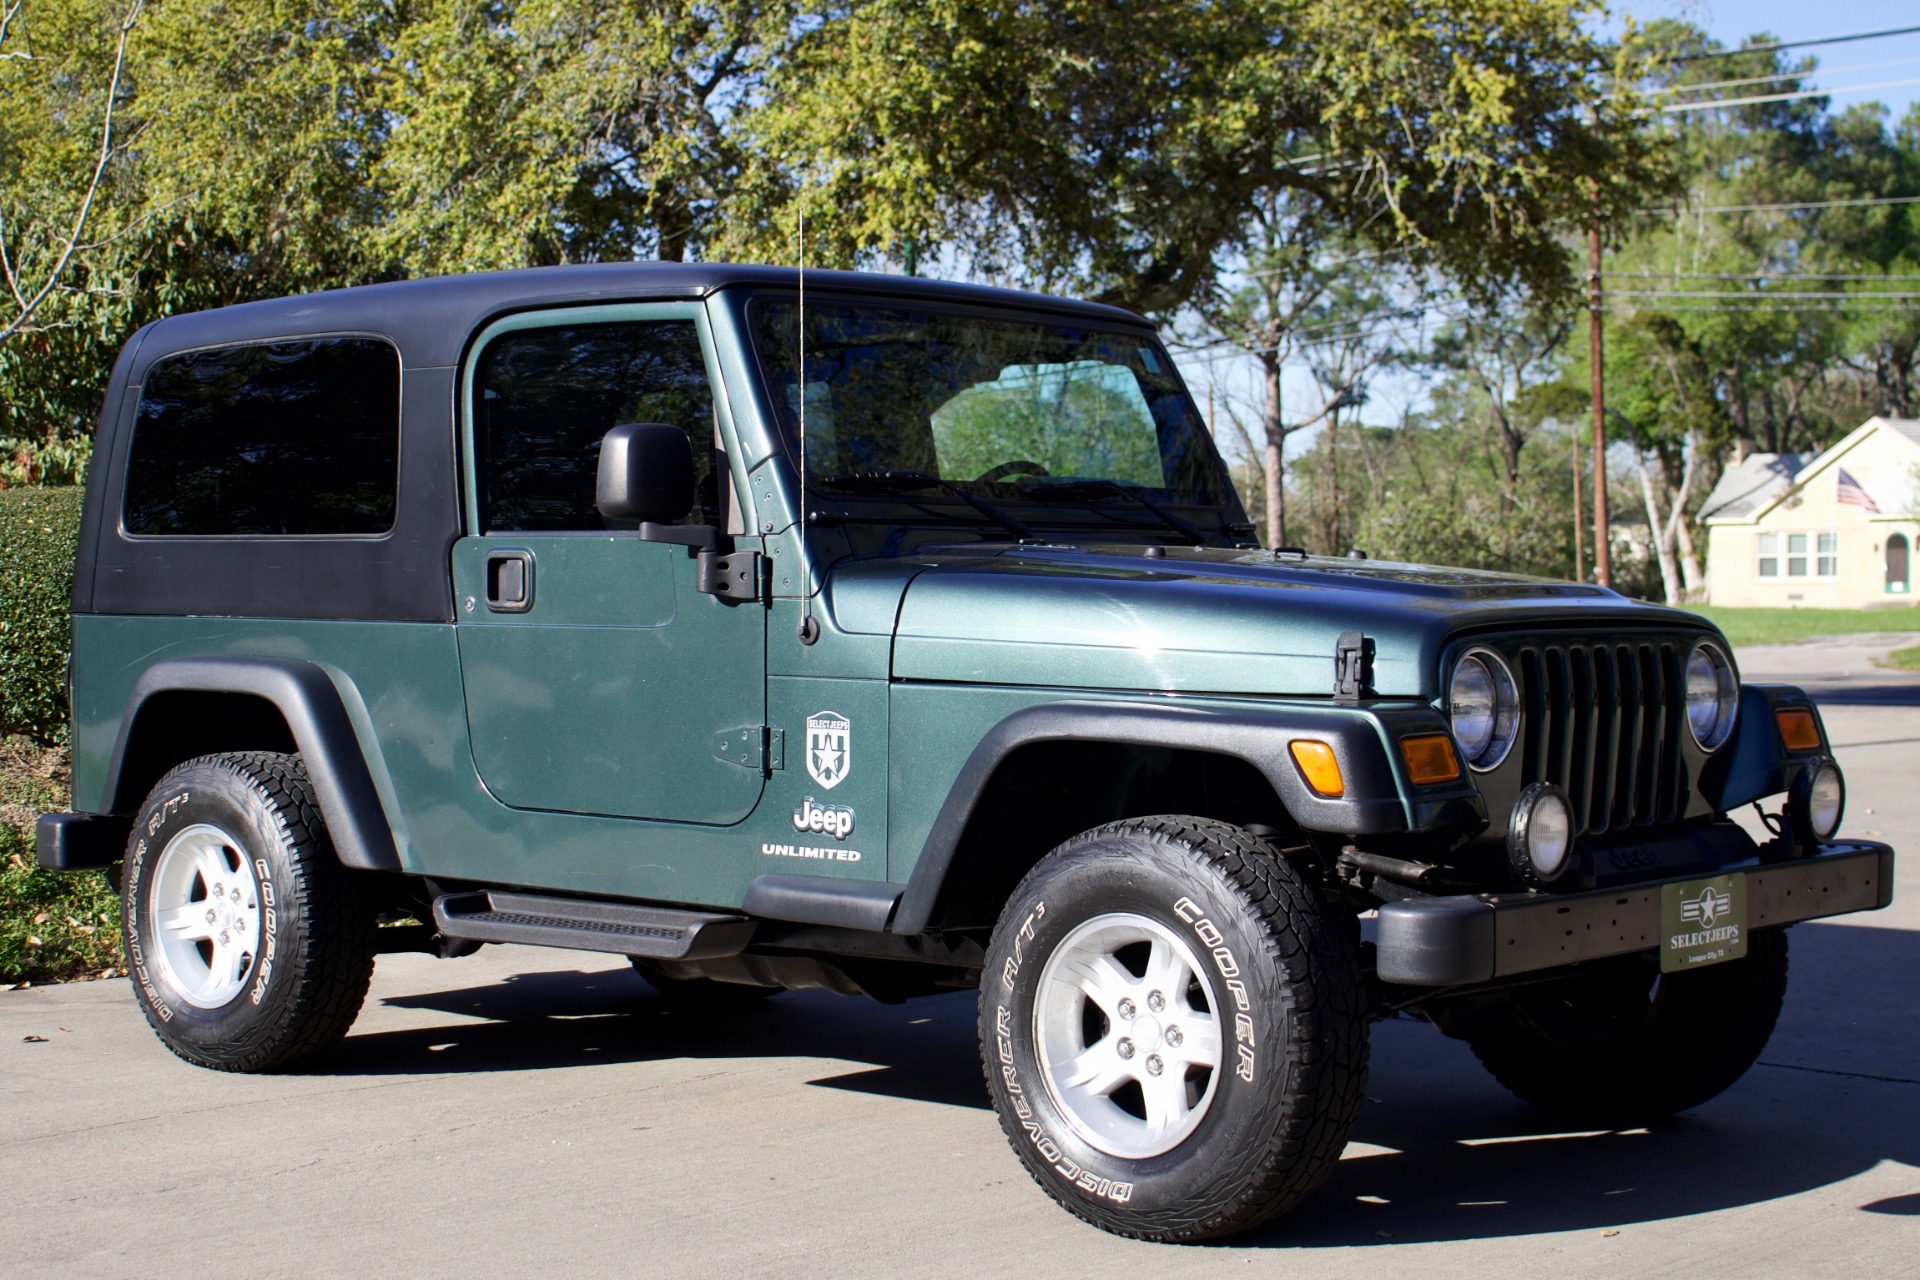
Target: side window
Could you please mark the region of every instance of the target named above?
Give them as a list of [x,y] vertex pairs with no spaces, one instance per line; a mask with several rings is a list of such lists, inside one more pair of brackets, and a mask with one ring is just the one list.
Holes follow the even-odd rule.
[[157,359],[144,378],[130,447],[122,519],[126,532],[146,536],[191,535],[319,536],[385,533],[395,522],[398,481],[401,361],[393,345],[370,337],[332,337],[215,348]]
[[598,454],[606,430],[628,422],[671,423],[687,431],[692,442],[698,481],[690,522],[718,523],[713,399],[695,325],[691,320],[578,324],[508,332],[484,349],[475,378],[474,416],[482,527],[489,532],[601,530],[610,526],[595,507]]

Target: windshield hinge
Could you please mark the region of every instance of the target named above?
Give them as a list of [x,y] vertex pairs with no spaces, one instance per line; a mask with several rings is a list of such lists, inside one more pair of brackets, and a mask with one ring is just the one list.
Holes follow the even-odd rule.
[[1356,702],[1371,692],[1373,659],[1375,647],[1374,641],[1359,632],[1345,632],[1340,634],[1336,644],[1334,698],[1336,702]]
[[698,591],[729,601],[746,602],[758,601],[762,598],[761,581],[761,555],[756,551],[738,550],[724,555],[712,550],[704,550],[698,556],[696,587]]

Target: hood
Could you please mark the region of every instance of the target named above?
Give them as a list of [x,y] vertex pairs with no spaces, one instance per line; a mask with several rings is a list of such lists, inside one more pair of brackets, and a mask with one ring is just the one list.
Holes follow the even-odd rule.
[[1373,689],[1382,697],[1434,698],[1441,650],[1452,637],[1471,631],[1605,630],[1652,626],[1709,629],[1698,617],[1581,584],[1480,571],[1211,548],[968,544],[887,560],[842,564],[831,575],[826,596],[836,621],[849,631],[895,633],[893,676],[900,679],[1197,693],[1327,695],[1333,688],[1335,646],[1341,632],[1360,631],[1375,642]]

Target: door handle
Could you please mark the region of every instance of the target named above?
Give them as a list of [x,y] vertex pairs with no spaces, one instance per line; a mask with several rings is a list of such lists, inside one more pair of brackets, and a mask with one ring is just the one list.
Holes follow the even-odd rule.
[[520,549],[503,549],[489,552],[486,559],[485,602],[491,612],[522,613],[531,610],[534,597],[534,559],[531,551]]

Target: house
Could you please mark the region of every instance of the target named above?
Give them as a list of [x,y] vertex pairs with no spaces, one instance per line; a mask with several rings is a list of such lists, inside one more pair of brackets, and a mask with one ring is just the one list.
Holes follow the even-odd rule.
[[1838,608],[1902,606],[1912,604],[1913,551],[1920,529],[1920,421],[1874,417],[1820,455],[1752,454],[1724,474],[1699,514],[1708,531],[1708,599],[1719,606]]

